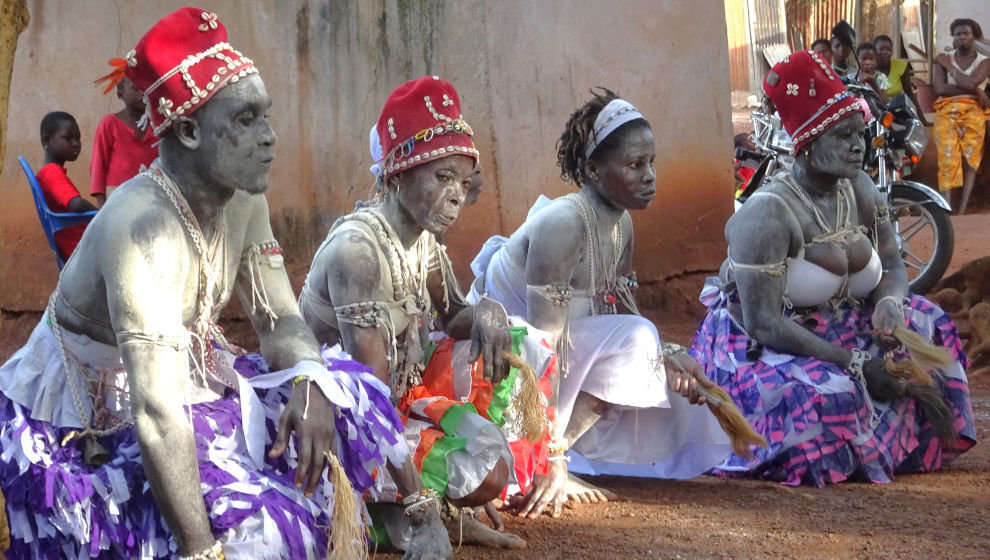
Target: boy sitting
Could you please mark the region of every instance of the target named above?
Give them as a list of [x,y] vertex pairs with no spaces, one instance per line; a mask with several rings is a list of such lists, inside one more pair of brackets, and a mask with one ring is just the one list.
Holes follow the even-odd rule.
[[[48,206],[53,212],[73,212],[78,213],[97,209],[94,205],[82,198],[78,190],[67,175],[64,165],[66,161],[75,161],[78,157],[81,149],[80,130],[73,116],[65,112],[55,111],[47,114],[42,120],[40,128],[41,143],[45,151],[45,163],[36,176]],[[63,257],[67,260],[75,249],[86,228],[85,223],[57,231],[54,236],[56,245]]]

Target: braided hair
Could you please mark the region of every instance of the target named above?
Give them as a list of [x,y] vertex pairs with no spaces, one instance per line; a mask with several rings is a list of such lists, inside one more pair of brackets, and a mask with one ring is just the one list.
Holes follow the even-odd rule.
[[[602,109],[612,101],[620,97],[608,88],[599,87],[589,91],[593,97],[570,115],[564,131],[556,144],[558,165],[561,170],[561,178],[580,187],[585,183],[585,164],[589,158],[585,157],[585,151],[594,132],[594,123]],[[640,118],[625,123],[604,139],[591,154],[590,159],[600,161],[617,148],[630,133],[642,127],[649,128],[649,123],[644,119]]]

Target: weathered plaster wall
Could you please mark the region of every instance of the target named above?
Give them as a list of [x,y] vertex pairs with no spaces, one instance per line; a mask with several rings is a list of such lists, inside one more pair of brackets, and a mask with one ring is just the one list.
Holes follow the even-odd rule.
[[967,18],[972,19],[979,23],[985,36],[990,34],[990,2],[975,0],[937,0],[935,4],[935,26],[936,54],[952,49],[952,36],[949,29],[950,22],[958,18]]
[[[401,82],[425,74],[439,74],[452,81],[460,92],[464,117],[473,125],[485,168],[486,189],[477,205],[466,209],[449,235],[450,253],[463,279],[467,277],[469,260],[490,234],[508,234],[522,222],[529,206],[542,192],[553,197],[568,192],[556,169],[554,144],[566,120],[594,85],[609,86],[637,105],[651,121],[657,136],[659,196],[650,209],[634,214],[637,239],[636,267],[648,292],[658,293],[662,278],[716,268],[724,254],[722,227],[731,210],[731,131],[725,28],[722,1],[628,0],[601,2],[593,0],[411,1],[383,0],[249,3],[230,0],[200,2],[224,21],[232,44],[256,62],[275,102],[270,119],[279,136],[270,195],[275,233],[287,250],[294,284],[299,285],[316,248],[334,219],[368,194],[373,183],[366,136],[389,92]],[[30,1],[31,23],[18,45],[11,96],[6,169],[0,177],[0,233],[4,241],[0,264],[0,306],[10,309],[40,309],[55,283],[56,267],[42,235],[16,155],[26,155],[35,166],[42,160],[37,128],[43,113],[60,108],[76,115],[84,135],[84,150],[78,161],[69,165],[69,175],[81,189],[88,189],[89,144],[100,116],[120,108],[113,95],[103,97],[91,81],[107,71],[106,59],[123,55],[156,20],[183,3],[175,1],[97,0],[50,2]]]

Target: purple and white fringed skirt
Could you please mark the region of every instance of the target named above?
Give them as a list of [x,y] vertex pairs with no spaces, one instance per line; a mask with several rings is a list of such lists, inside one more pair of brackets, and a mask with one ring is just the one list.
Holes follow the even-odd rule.
[[[696,334],[691,351],[710,379],[728,391],[750,423],[769,443],[769,448],[755,449],[755,459],[748,460],[733,454],[713,471],[715,475],[771,479],[789,485],[807,484],[819,487],[851,478],[862,478],[879,483],[891,481],[895,473],[929,472],[938,469],[975,444],[976,436],[965,369],[969,365],[952,319],[933,303],[919,296],[912,296],[904,310],[907,326],[935,345],[945,347],[956,361],[940,376],[934,376],[955,416],[955,427],[959,435],[954,447],[942,445],[912,397],[886,403],[874,402],[879,423],[873,428],[864,387],[839,366],[812,358],[778,353],[768,348],[747,355],[750,338],[730,317],[727,307],[730,298],[738,304],[737,293],[723,294],[717,278],[709,278],[700,299],[709,309]],[[791,318],[823,339],[850,349],[861,348],[876,356],[881,354],[872,339],[872,305],[866,302],[859,308],[844,303],[836,314],[828,305],[804,314],[790,313]]]
[[[63,447],[60,442],[70,430],[30,417],[32,411],[2,394],[0,405],[0,484],[6,497],[12,539],[7,559],[50,558],[160,558],[177,556],[176,544],[155,503],[143,469],[135,430],[132,426],[99,440],[110,452],[111,462],[96,468],[84,464],[78,439]],[[277,460],[264,457],[264,468],[259,469],[249,453],[243,425],[241,397],[229,389],[222,398],[190,406],[204,502],[216,538],[223,542],[226,558],[322,558],[326,553],[333,501],[333,488],[325,475],[312,498],[307,498],[293,483],[296,458],[293,448]],[[401,424],[390,403],[387,389],[362,365],[325,350],[330,376],[349,394],[351,408],[337,406],[338,455],[355,489],[356,498],[373,484],[371,472],[392,455],[400,441]],[[254,391],[264,410],[264,447],[266,451],[274,440],[279,417],[292,392],[287,385]],[[234,360],[234,368],[247,379],[268,373],[267,368],[259,356],[251,355]],[[19,370],[16,360],[31,362],[20,351],[0,371],[3,375]],[[30,354],[32,343],[46,345],[49,337],[42,333],[21,351]]]

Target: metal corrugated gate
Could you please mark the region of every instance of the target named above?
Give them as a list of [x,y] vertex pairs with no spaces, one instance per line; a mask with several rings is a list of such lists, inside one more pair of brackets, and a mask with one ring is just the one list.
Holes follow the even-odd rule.
[[[820,0],[813,2],[794,0],[724,0],[730,62],[730,82],[732,91],[758,92],[762,78],[770,67],[764,55],[768,48],[777,53],[787,50],[781,44],[792,50],[807,49],[816,38],[830,39],[832,26],[844,19],[856,28],[859,35],[858,40],[870,40],[878,33],[892,34],[894,26],[893,22],[894,14],[893,3],[901,0]],[[867,18],[865,30],[863,18]]]
[[751,88],[749,31],[748,26],[748,0],[725,0],[725,9],[730,69],[730,87],[732,92],[749,92]]
[[786,23],[785,4],[784,0],[749,0],[751,54],[750,63],[752,84],[759,85],[771,66],[764,55],[765,51],[770,48],[788,44],[786,33]]
[[[832,27],[841,20],[845,20],[857,28],[856,16],[857,0],[827,0],[810,4],[793,0],[788,3],[787,15],[792,49],[797,50],[809,48],[812,42],[819,38],[830,39]],[[794,40],[797,35],[803,39],[802,44]]]

